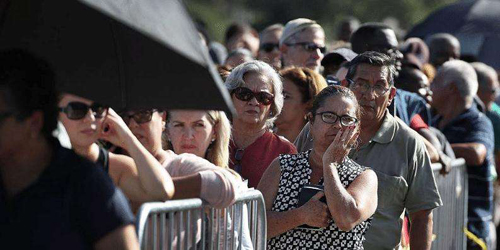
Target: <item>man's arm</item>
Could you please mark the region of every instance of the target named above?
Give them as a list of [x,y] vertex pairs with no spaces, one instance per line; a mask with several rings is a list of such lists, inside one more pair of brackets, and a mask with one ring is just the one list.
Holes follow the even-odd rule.
[[472,166],[477,166],[483,164],[486,158],[487,154],[487,150],[484,144],[480,143],[453,143],[455,144],[451,144],[451,146],[457,158],[464,158],[466,162],[467,165]]
[[103,237],[94,244],[94,249],[98,250],[113,249],[139,249],[139,246],[136,234],[133,225],[127,225],[116,229]]
[[412,250],[426,250],[431,249],[432,239],[433,219],[432,210],[430,209],[428,210],[423,210],[410,213],[410,220],[411,224],[410,231],[410,246]]

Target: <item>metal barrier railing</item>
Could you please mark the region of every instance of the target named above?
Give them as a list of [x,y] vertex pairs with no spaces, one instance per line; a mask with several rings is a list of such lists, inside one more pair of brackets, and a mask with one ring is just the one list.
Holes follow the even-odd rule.
[[141,249],[254,249],[265,250],[266,244],[267,226],[264,199],[258,190],[249,190],[239,196],[234,204],[227,208],[217,209],[204,206],[200,199],[188,199],[163,202],[146,203],[141,206],[137,216],[136,228]]
[[435,179],[443,202],[443,206],[438,208],[433,211],[433,229],[434,239],[432,245],[432,249],[466,249],[466,236],[464,230],[466,228],[467,220],[468,185],[467,174],[465,160],[461,158],[453,161],[451,171],[446,175],[440,174],[441,164],[433,164],[432,167]]

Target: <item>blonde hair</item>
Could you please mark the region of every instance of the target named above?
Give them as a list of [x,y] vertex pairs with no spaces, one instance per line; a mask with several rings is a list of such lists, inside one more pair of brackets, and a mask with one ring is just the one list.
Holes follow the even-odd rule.
[[[213,127],[213,131],[215,132],[215,139],[208,149],[205,155],[205,159],[217,166],[218,166],[227,170],[237,177],[240,178],[238,174],[229,168],[229,145],[231,134],[231,126],[229,120],[226,115],[223,111],[209,110],[207,113],[208,120]],[[164,143],[166,150],[173,150],[173,145],[169,142]],[[167,112],[167,125],[170,120],[170,112]]]

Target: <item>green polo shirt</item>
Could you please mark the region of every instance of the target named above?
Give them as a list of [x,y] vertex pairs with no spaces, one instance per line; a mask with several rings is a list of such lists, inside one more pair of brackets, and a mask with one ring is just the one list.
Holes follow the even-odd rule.
[[365,249],[392,249],[397,247],[400,242],[401,236],[403,213],[406,209],[410,213],[422,210],[432,209],[443,205],[440,197],[431,167],[431,162],[421,137],[399,119],[386,112],[382,125],[370,142],[359,148],[356,152],[352,152],[351,158],[360,164],[371,168],[377,173],[378,181],[378,206],[373,218],[371,226],[367,232],[364,245]]

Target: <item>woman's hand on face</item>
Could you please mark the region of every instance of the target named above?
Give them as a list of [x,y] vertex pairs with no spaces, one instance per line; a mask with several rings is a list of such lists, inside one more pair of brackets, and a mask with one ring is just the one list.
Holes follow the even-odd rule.
[[126,141],[134,136],[128,127],[123,120],[113,109],[109,108],[106,116],[103,122],[102,127],[99,138],[110,142],[116,146],[122,147],[122,148],[126,149]]
[[322,228],[328,226],[331,219],[331,216],[327,204],[319,200],[324,196],[324,192],[319,192],[315,195],[307,202],[301,207],[303,214],[302,218],[304,219],[304,224],[311,226]]
[[335,137],[333,141],[329,146],[323,155],[323,163],[324,165],[332,163],[336,163],[338,164],[342,163],[345,157],[350,153],[351,147],[355,143],[358,136],[358,132],[355,125],[347,127],[342,127],[339,131]]

